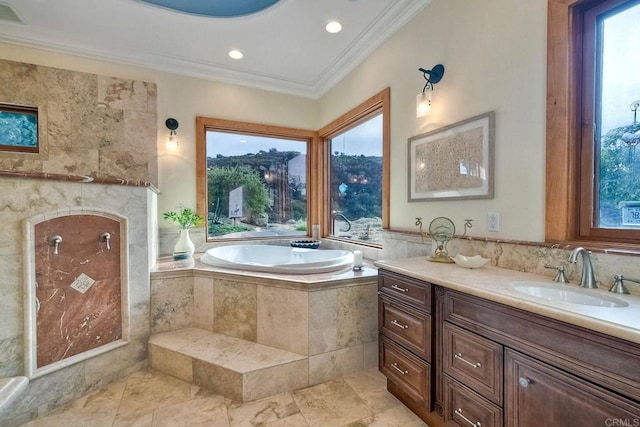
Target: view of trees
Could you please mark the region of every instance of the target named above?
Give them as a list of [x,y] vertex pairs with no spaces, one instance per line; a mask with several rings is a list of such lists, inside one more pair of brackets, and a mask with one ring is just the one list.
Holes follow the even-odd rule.
[[[336,152],[331,159],[331,195],[334,207],[350,219],[381,217],[382,197],[382,157],[358,155],[348,155]],[[344,192],[340,191],[340,186],[345,183]]]
[[[640,122],[630,125],[618,127],[611,130],[602,138],[601,145],[600,168],[600,225],[612,227],[620,226],[622,220],[619,203],[625,201],[640,201],[640,153],[636,153],[640,139],[640,134],[635,134],[640,131]],[[635,143],[628,143],[632,138]]]
[[[306,182],[295,176],[290,176],[287,167],[289,161],[301,154],[294,151],[280,151],[274,148],[267,151],[234,156],[219,155],[207,158],[207,168],[209,211],[209,235],[218,235],[250,229],[247,225],[229,221],[229,192],[244,185],[245,210],[243,222],[255,225],[254,218],[262,214],[269,215],[269,223],[306,222],[307,215],[306,208],[307,201]],[[335,206],[348,218],[354,220],[362,218],[380,218],[382,202],[382,157],[336,153],[332,156],[331,179],[331,196]],[[306,224],[302,226],[293,224],[296,230],[306,230]],[[342,183],[344,185],[342,193],[339,189]]]

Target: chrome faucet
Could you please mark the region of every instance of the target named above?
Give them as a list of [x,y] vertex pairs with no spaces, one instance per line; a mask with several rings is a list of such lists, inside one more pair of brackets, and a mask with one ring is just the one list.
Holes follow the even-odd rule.
[[590,255],[590,252],[582,247],[576,247],[571,253],[568,260],[571,264],[576,264],[578,255],[581,254],[583,263],[582,274],[579,284],[580,287],[591,289],[597,289],[597,284],[594,273]]

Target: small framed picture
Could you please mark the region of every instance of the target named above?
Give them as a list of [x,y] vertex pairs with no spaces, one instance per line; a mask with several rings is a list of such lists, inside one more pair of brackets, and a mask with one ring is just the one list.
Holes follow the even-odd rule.
[[38,108],[29,106],[21,106],[5,104],[0,104],[0,151],[35,153],[39,153],[38,132]]
[[408,138],[409,202],[422,201],[494,198],[493,178],[494,146],[494,112],[492,111],[427,133]]

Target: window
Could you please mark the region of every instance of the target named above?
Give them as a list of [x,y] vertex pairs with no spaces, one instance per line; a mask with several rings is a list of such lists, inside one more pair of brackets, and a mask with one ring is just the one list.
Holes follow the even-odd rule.
[[389,90],[387,89],[354,109],[320,131],[320,137],[326,149],[327,174],[326,205],[328,209],[326,225],[327,234],[333,237],[367,244],[382,245],[381,229],[388,228],[389,154],[389,126],[388,122]]
[[198,212],[207,219],[207,239],[228,239],[265,238],[307,235],[308,223],[307,191],[308,148],[316,133],[292,129],[198,117],[197,122],[198,135],[197,140]]
[[38,109],[35,107],[30,107],[4,104],[0,104],[0,151],[7,151],[33,153],[39,153],[38,136]]
[[548,50],[546,238],[552,241],[589,241],[597,247],[599,242],[617,243],[627,246],[640,243],[640,146],[640,125],[638,121],[636,104],[640,97],[640,75],[635,71],[640,63],[638,44],[640,37],[640,0],[581,1],[561,0],[549,0]]

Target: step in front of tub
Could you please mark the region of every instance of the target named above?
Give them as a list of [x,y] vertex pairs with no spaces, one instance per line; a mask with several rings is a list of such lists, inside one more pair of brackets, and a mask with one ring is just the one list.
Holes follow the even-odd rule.
[[152,368],[207,389],[236,401],[245,402],[308,386],[308,357],[256,343],[196,328],[188,328],[180,330],[152,335],[149,341],[149,364]]

